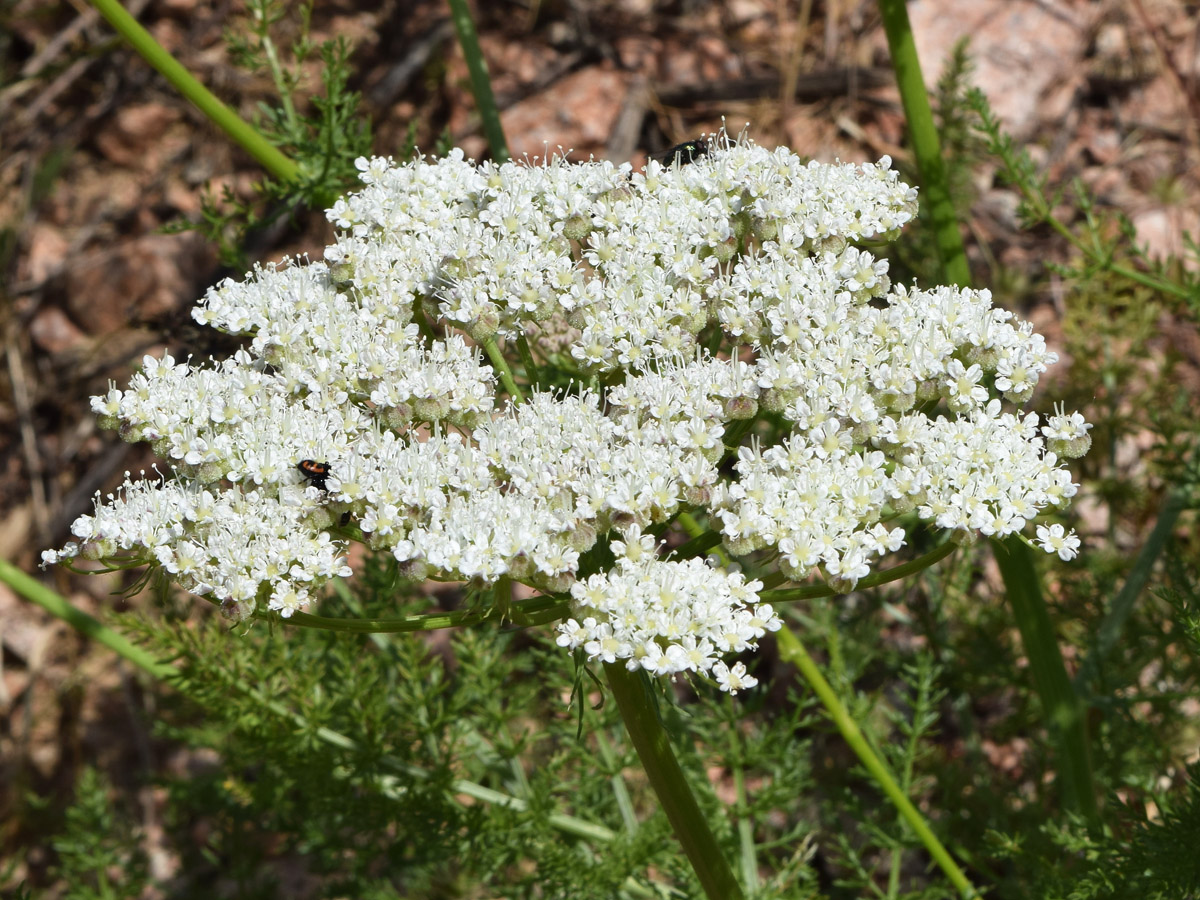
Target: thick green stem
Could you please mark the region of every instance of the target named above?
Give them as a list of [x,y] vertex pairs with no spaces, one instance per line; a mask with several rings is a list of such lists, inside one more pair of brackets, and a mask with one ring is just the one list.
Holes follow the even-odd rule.
[[491,618],[521,626],[536,624],[561,618],[568,612],[569,602],[547,595],[539,595],[531,598],[513,603],[503,610],[493,607],[421,614],[391,618],[351,618],[329,617],[297,612],[286,620],[288,625],[351,633],[367,633],[371,634],[419,632],[474,625]]
[[692,538],[672,552],[672,556],[677,559],[688,559],[704,555],[721,544],[722,537],[719,532],[707,531],[700,535]]
[[270,174],[284,182],[296,181],[300,171],[294,163],[196,80],[187,69],[176,60],[115,0],[90,0],[95,7],[134,49],[152,66],[165,76],[172,85],[236,143],[248,152]]
[[924,204],[931,215],[938,253],[946,279],[964,288],[970,284],[970,274],[955,209],[950,197],[938,134],[935,126],[907,13],[905,0],[879,0],[879,6],[905,114],[914,155],[920,172]]
[[777,633],[781,657],[796,666],[826,708],[832,720],[847,743],[920,840],[937,864],[964,898],[977,897],[976,890],[902,790],[882,761],[875,755],[861,731],[798,638],[791,629],[785,627]]
[[643,673],[629,671],[622,662],[604,664],[608,681],[624,723],[650,783],[709,900],[741,900],[743,894],[686,780],[672,749]]
[[538,366],[534,358],[526,335],[522,332],[515,342],[518,354],[525,369],[526,380],[533,392],[538,391],[541,379]]
[[487,69],[467,0],[449,0],[452,18],[468,68],[474,97],[493,159],[497,162],[504,162],[510,158],[509,152]]
[[1051,738],[1057,748],[1058,766],[1062,781],[1062,792],[1065,803],[1085,816],[1092,828],[1099,828],[1100,821],[1092,775],[1084,706],[1068,678],[1050,617],[1034,569],[1031,550],[1019,536],[1012,535],[992,544],[1029,663],[1035,689],[1041,701]]

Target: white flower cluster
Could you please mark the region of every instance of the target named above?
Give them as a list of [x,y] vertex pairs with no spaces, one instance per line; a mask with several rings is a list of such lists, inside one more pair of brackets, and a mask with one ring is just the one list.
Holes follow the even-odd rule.
[[570,590],[577,614],[585,616],[582,621],[572,618],[559,626],[558,646],[583,649],[588,659],[612,663],[621,658],[630,670],[643,669],[654,675],[694,672],[713,675],[721,689],[735,694],[758,683],[741,662],[729,667],[720,656],[757,647],[757,639],[783,625],[769,604],[758,604],[761,581],[746,582],[742,574],[719,571],[696,559],[670,563],[654,557],[654,538],[631,529],[611,545],[616,559],[616,568],[575,583]]
[[[249,341],[232,359],[198,365],[148,357],[128,388],[92,399],[96,413],[129,440],[149,440],[174,471],[169,480],[133,483],[73,525],[78,542],[43,556],[48,563],[79,556],[157,561],[189,589],[215,598],[240,617],[263,605],[288,613],[305,605],[327,578],[345,574],[344,540],[352,534],[394,554],[410,575],[493,582],[504,576],[550,591],[578,590],[582,555],[612,528],[644,531],[687,510],[704,517],[734,555],[773,552],[790,579],[817,573],[843,590],[852,587],[881,555],[904,545],[904,531],[885,523],[904,511],[964,536],[1012,534],[1047,508],[1063,506],[1076,490],[1060,460],[1086,452],[1090,425],[1060,410],[1047,423],[1001,406],[1025,402],[1054,357],[1029,325],[994,307],[987,291],[898,287],[860,241],[891,238],[915,214],[916,197],[888,166],[804,163],[784,148],[773,151],[721,136],[694,163],[633,169],[604,162],[476,165],[457,152],[441,160],[359,160],[364,188],[328,211],[340,234],[319,261],[260,267],[244,282],[227,281],[208,292],[193,317]],[[698,601],[654,614],[667,632],[629,630],[618,655],[654,671],[679,671],[680,652],[661,664],[648,645],[684,647],[696,670],[714,672],[729,690],[743,675],[713,667],[714,655],[677,641],[727,627],[713,607]],[[640,561],[636,571],[658,586],[697,578],[705,591],[754,603],[732,576],[699,570],[690,561]],[[535,356],[550,389],[517,403],[479,350],[500,366],[500,344]],[[571,646],[606,647],[598,629],[617,628],[610,611],[573,624]],[[595,583],[618,592],[633,577],[626,561]],[[1075,538],[1047,532],[1043,547],[1065,556]],[[712,642],[717,651],[745,645],[744,637]],[[783,438],[765,447],[764,420]],[[683,627],[686,615],[719,617]],[[719,465],[735,451],[733,472]]]
[[[127,481],[122,493],[109,495],[105,504],[97,503],[96,516],[83,516],[73,524],[73,532],[85,541],[83,548],[73,542],[61,551],[48,551],[42,555],[47,563],[77,556],[95,559],[116,559],[136,549],[146,562],[159,564],[185,588],[201,595],[215,593],[230,611],[251,610],[260,602],[287,617],[313,600],[313,588],[332,577],[352,575],[341,548],[313,520],[314,500],[295,484],[278,491],[243,490],[239,485],[213,492],[193,482],[147,479]],[[328,515],[318,515],[316,521],[329,525]]]
[[[633,415],[605,416],[594,394],[575,396],[540,393],[475,428],[468,443],[459,433],[435,433],[422,440],[404,440],[391,431],[372,431],[363,436],[327,482],[333,499],[350,507],[373,546],[389,548],[414,574],[493,582],[503,575],[555,591],[568,589],[578,568],[580,554],[614,525],[645,526],[671,518],[683,505],[702,503],[718,477],[715,467],[694,440],[677,441],[668,426],[642,426]],[[691,429],[708,437],[708,421],[696,419]]]

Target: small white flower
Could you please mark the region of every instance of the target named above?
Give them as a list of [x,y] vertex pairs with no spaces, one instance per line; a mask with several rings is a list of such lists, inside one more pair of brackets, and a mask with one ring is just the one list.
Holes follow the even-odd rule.
[[559,634],[556,640],[558,646],[574,649],[580,646],[585,642],[588,632],[584,625],[571,618],[558,626]]
[[1055,523],[1049,526],[1039,525],[1036,530],[1037,539],[1043,550],[1049,553],[1057,553],[1061,560],[1068,561],[1074,559],[1077,555],[1081,542],[1074,532],[1066,532],[1063,525]]
[[758,680],[749,674],[744,664],[738,661],[731,668],[723,662],[716,663],[711,672],[716,679],[720,689],[731,694],[735,694],[742,690],[752,688],[758,684]]
[[279,611],[283,618],[290,618],[294,613],[303,609],[309,601],[307,591],[297,588],[294,584],[287,582],[279,582],[270,597],[268,607],[273,610]]
[[1093,425],[1086,422],[1079,412],[1067,414],[1057,405],[1056,414],[1048,418],[1047,423],[1041,430],[1050,451],[1065,458],[1079,458],[1086,454],[1092,444],[1089,432]]
[[958,412],[966,412],[988,402],[988,392],[979,383],[983,375],[983,370],[978,364],[972,365],[968,368],[958,359],[950,361],[946,371],[946,379],[947,396],[952,409]]

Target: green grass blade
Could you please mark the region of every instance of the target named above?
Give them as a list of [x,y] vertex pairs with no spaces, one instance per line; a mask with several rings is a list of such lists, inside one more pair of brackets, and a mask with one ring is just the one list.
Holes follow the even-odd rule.
[[91,0],[92,4],[136,51],[209,119],[260,163],[265,170],[280,181],[289,182],[297,180],[300,171],[295,163],[262,136],[259,132],[213,95],[181,64],[173,57],[115,0]]
[[493,159],[497,162],[507,161],[510,156],[489,76],[467,0],[449,0],[452,18],[468,68],[474,97]]
[[1031,549],[1015,534],[1001,541],[993,542],[993,547],[1030,667],[1035,689],[1041,701],[1051,738],[1056,747],[1063,797],[1067,806],[1083,814],[1093,828],[1099,825],[1099,815],[1092,775],[1084,706],[1069,680],[1056,638],[1053,625],[1034,569]]
[[922,203],[931,213],[939,257],[947,280],[962,287],[970,285],[970,274],[955,209],[950,197],[940,145],[904,0],[878,0],[909,131],[909,136],[921,177]]

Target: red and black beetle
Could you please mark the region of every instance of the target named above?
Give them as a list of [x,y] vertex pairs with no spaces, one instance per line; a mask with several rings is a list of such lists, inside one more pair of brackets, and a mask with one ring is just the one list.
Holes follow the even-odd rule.
[[303,459],[297,465],[298,470],[306,476],[312,485],[322,490],[327,490],[326,479],[331,473],[330,463],[316,461],[309,459]]

